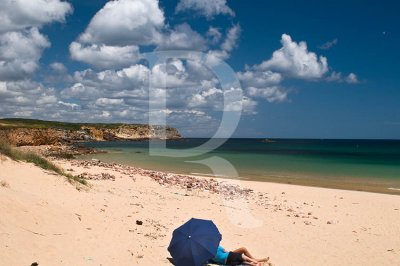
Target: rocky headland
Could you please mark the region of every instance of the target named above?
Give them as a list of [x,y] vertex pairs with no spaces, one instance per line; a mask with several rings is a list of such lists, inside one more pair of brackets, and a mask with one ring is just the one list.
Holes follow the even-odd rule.
[[178,139],[182,137],[177,129],[167,126],[158,126],[139,124],[88,124],[68,123],[48,121],[21,119],[0,119],[0,139],[4,139],[11,144],[17,146],[63,145],[68,145],[73,143],[91,141],[107,141],[130,140],[141,140],[161,138],[162,139]]

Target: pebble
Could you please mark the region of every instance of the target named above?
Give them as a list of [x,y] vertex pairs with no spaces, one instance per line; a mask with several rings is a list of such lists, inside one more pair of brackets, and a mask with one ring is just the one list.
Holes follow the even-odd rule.
[[[80,161],[76,160],[70,162],[74,166],[90,168],[94,166],[106,168],[118,172],[131,176],[137,175],[148,176],[161,185],[166,186],[176,186],[190,191],[197,190],[207,191],[211,193],[224,195],[226,199],[242,198],[246,198],[254,192],[252,189],[242,188],[237,185],[218,181],[215,179],[203,179],[195,177],[178,174],[168,173],[158,171],[148,170],[136,167],[128,166],[115,163],[107,163],[99,161]],[[93,180],[115,180],[115,176],[107,173],[96,174],[90,174],[85,172],[79,176],[83,178]]]
[[108,173],[92,174],[85,172],[77,176],[79,177],[88,180],[110,180],[115,181],[115,176]]

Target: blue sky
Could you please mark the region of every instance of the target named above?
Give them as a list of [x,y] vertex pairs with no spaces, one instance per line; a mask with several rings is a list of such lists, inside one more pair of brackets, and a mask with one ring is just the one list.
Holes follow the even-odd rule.
[[209,57],[227,62],[238,77],[244,97],[242,117],[234,137],[343,138],[383,138],[398,139],[400,135],[400,114],[398,102],[400,98],[400,80],[398,62],[400,58],[400,19],[398,15],[400,8],[398,1],[240,1],[182,0],[176,1],[134,0],[103,1],[51,0],[49,4],[42,0],[31,0],[32,7],[20,0],[1,3],[0,21],[4,21],[0,27],[0,117],[21,117],[71,121],[147,123],[149,116],[145,77],[148,73],[155,77],[166,77],[168,85],[167,109],[156,111],[167,115],[167,122],[181,130],[185,136],[211,136],[220,122],[223,91],[211,72],[195,63],[177,59],[150,69],[139,60],[141,53],[165,50],[201,51]]

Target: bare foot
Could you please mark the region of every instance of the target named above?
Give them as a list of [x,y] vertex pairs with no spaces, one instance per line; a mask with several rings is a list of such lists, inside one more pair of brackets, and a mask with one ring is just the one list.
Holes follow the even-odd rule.
[[268,262],[270,258],[268,257],[263,259],[257,260],[260,262]]

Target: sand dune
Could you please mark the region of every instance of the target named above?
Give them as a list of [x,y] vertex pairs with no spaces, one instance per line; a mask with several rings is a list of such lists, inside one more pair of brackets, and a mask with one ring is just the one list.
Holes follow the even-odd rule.
[[258,257],[270,256],[274,265],[400,265],[400,196],[256,182],[241,181],[240,186],[255,190],[250,197],[227,200],[222,196],[204,191],[186,190],[175,186],[161,185],[148,177],[123,173],[100,167],[85,168],[71,165],[69,161],[57,161],[65,169],[72,169],[74,174],[86,172],[94,174],[105,173],[115,176],[115,180],[91,180],[91,189],[79,191],[61,177],[44,171],[30,164],[16,162],[3,158],[0,164],[0,251],[1,265],[30,265],[33,261],[43,265],[169,265],[167,248],[173,229],[192,217],[211,219],[216,223],[223,235],[222,245],[229,250],[244,245]]

